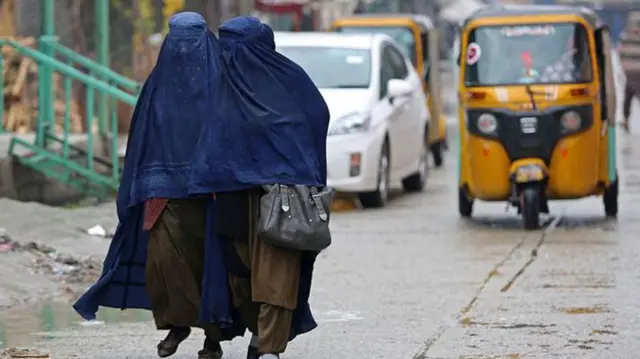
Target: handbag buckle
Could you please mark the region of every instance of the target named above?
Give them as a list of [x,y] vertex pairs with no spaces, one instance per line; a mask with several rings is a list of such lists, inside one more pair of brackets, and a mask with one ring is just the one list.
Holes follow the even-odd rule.
[[281,208],[283,212],[288,212],[290,209],[289,190],[288,186],[284,185],[278,185],[280,186],[281,194]]
[[323,221],[327,221],[328,219],[328,215],[324,208],[324,204],[322,203],[321,196],[316,187],[312,186],[311,187],[310,189],[311,193],[311,197],[314,204],[317,209],[319,214],[319,218]]

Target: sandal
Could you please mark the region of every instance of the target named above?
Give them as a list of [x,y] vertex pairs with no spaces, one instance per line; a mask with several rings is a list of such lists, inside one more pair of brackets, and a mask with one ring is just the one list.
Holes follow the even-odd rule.
[[176,353],[179,346],[183,341],[189,337],[191,330],[189,327],[172,328],[168,334],[163,340],[158,343],[157,348],[158,356],[162,358],[168,357]]
[[223,353],[220,343],[212,341],[206,338],[204,344],[203,349],[198,352],[198,359],[222,359]]

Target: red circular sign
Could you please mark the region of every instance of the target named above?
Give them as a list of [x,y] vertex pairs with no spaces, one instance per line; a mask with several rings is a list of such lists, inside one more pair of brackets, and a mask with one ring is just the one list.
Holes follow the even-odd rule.
[[472,43],[468,45],[467,52],[467,64],[472,65],[476,63],[480,59],[481,53],[481,49],[479,45],[475,43]]

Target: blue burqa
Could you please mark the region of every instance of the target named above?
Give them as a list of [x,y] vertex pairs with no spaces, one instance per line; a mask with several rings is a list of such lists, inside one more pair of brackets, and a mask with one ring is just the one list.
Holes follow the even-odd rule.
[[[271,28],[254,17],[237,17],[222,24],[219,29],[222,81],[218,82],[215,91],[213,120],[206,122],[199,140],[190,180],[191,195],[243,190],[266,184],[300,184],[318,186],[326,186],[326,140],[329,121],[329,112],[322,95],[302,68],[275,50],[274,34]],[[291,334],[291,339],[316,327],[308,302],[316,253],[305,253],[302,260],[297,309],[294,313]]]
[[[208,28],[203,17],[197,13],[185,12],[174,15],[169,21],[169,32],[162,45],[156,65],[142,88],[132,119],[123,173],[117,199],[118,226],[103,265],[103,271],[99,280],[84,293],[74,305],[75,310],[86,320],[94,320],[99,306],[125,309],[134,308],[151,309],[151,304],[145,288],[145,270],[148,233],[142,229],[145,200],[152,198],[185,198],[189,196],[188,183],[194,151],[204,123],[210,119],[213,112],[213,90],[221,79],[220,74],[218,41]],[[218,323],[226,329],[226,335],[230,337],[244,334],[244,325],[232,315],[221,241],[213,232],[215,204],[212,198],[208,215],[204,281],[208,287],[201,300],[200,323]]]
[[[202,17],[193,13],[180,13],[170,19],[170,31],[162,47],[156,66],[144,85],[133,116],[123,174],[117,201],[117,209],[120,222],[105,261],[102,276],[73,306],[84,319],[93,319],[99,307],[150,309],[150,301],[145,290],[144,272],[148,234],[142,230],[144,200],[155,197],[184,198],[192,194],[205,194],[245,189],[268,183],[295,183],[313,185],[324,185],[326,178],[325,142],[329,117],[327,108],[318,91],[302,69],[274,51],[272,30],[253,18],[238,18],[225,23],[220,30],[225,50],[220,53],[216,39],[207,29]],[[229,338],[244,333],[245,327],[231,308],[221,240],[214,234],[215,202],[210,205],[205,256],[205,271],[201,301],[200,322],[221,324]],[[316,327],[308,302],[315,254],[307,254],[302,263],[298,303],[292,324],[291,339]],[[271,40],[264,45],[251,39],[264,33]],[[299,138],[284,146],[277,142],[293,137]],[[271,64],[261,69],[254,67],[256,63]],[[279,82],[268,83],[264,77],[271,77]],[[278,93],[283,97],[263,95],[270,92]],[[244,78],[238,72],[249,71]],[[256,123],[256,113],[261,121]]]
[[[237,17],[222,24],[219,28],[222,80],[217,84],[214,109],[215,119],[206,123],[199,140],[190,180],[191,194],[226,192],[247,189],[266,184],[300,184],[318,186],[326,186],[326,140],[329,121],[329,112],[322,95],[302,68],[275,50],[274,34],[271,28],[254,17]],[[305,253],[302,260],[298,301],[292,324],[291,339],[316,327],[308,302],[316,253]]]

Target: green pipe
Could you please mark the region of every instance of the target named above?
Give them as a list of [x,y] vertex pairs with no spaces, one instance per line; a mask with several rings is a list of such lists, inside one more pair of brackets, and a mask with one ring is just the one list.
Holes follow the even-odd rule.
[[[43,147],[47,147],[45,132],[50,131],[55,121],[53,82],[53,71],[49,63],[42,63],[38,70],[39,81],[38,85],[39,97],[39,113],[37,127],[37,135],[36,140],[39,145]],[[49,36],[53,36],[55,32],[55,0],[42,0],[42,24],[41,37]],[[39,48],[43,55],[53,57],[52,50],[47,47],[42,41],[39,41]]]
[[90,171],[94,169],[94,148],[93,129],[94,107],[94,88],[91,84],[87,84],[86,89],[86,117],[85,121],[87,128],[86,130],[87,134],[87,167]]
[[112,175],[112,180],[117,183],[120,179],[119,169],[120,163],[118,151],[118,121],[117,104],[115,101],[111,101],[111,108],[112,106],[111,115],[111,147]]
[[[95,0],[95,17],[96,27],[97,61],[101,66],[109,67],[109,0]],[[107,128],[107,123],[109,114],[108,105],[108,96],[104,93],[98,93],[98,116],[100,132],[102,135],[106,134]],[[108,78],[100,78],[101,80],[108,81]]]
[[41,36],[53,36],[55,33],[55,0],[42,0],[42,31]]
[[72,79],[69,77],[65,77],[64,80],[65,104],[64,113],[64,119],[63,132],[64,130],[63,156],[68,159],[69,153],[69,144],[70,122],[71,109],[72,95]]
[[95,7],[96,35],[97,53],[97,62],[101,65],[108,68],[109,66],[109,44],[110,40],[109,31],[109,0],[96,0]]

